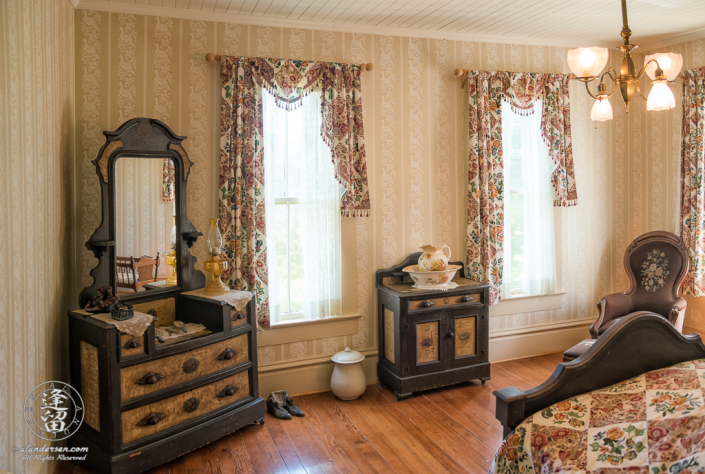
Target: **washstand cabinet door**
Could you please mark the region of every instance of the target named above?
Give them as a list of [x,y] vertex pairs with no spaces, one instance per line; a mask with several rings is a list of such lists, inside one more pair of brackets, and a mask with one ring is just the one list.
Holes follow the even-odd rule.
[[402,323],[403,331],[405,338],[405,349],[403,369],[403,376],[428,374],[444,370],[446,363],[446,345],[448,341],[443,338],[446,326],[443,310],[434,312],[417,314],[408,316]]
[[488,358],[486,343],[487,338],[483,335],[486,330],[484,307],[466,308],[455,310],[450,312],[448,320],[449,324],[449,332],[448,336],[449,343],[447,347],[449,351],[448,358],[448,368],[455,368],[469,366],[480,363],[486,362]]

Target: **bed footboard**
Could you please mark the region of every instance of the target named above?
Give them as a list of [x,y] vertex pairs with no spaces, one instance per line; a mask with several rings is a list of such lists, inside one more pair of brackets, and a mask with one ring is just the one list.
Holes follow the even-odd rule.
[[528,416],[562,400],[611,385],[647,372],[691,360],[705,358],[705,348],[699,334],[683,336],[664,318],[653,313],[641,311],[630,314],[618,320],[580,357],[573,361],[559,364],[546,382],[526,392],[510,387],[492,392],[496,397],[496,417],[502,424],[505,437]]

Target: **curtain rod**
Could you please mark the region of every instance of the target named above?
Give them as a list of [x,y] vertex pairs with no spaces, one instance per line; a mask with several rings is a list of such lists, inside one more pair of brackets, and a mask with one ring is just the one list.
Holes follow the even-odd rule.
[[[220,55],[216,55],[212,53],[207,53],[205,57],[207,62],[221,61],[224,56]],[[374,67],[373,63],[361,63],[360,66],[361,71],[372,71]]]

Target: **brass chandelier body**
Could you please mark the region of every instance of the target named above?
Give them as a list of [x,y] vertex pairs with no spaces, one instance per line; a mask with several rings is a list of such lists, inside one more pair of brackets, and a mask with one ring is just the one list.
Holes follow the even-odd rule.
[[[620,74],[618,75],[614,68],[610,67],[600,76],[575,77],[576,79],[585,82],[587,92],[593,98],[597,100],[609,99],[616,91],[618,85],[628,114],[630,105],[636,91],[646,101],[647,97],[643,95],[639,85],[639,81],[646,71],[646,66],[653,61],[657,67],[655,74],[657,80],[661,81],[666,80],[663,71],[656,60],[652,59],[637,73],[631,54],[638,46],[630,44],[630,38],[632,33],[628,25],[628,21],[626,4],[626,0],[621,0],[623,24],[621,34],[624,44],[618,47],[624,54],[620,69]],[[594,80],[599,78],[600,82],[597,95],[594,95],[590,90],[588,84]],[[607,74],[614,82],[613,90],[608,94],[604,82],[604,78]]]

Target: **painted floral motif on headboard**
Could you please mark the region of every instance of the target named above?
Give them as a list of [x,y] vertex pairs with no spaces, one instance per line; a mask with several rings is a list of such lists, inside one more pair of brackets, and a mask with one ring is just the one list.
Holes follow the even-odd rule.
[[655,249],[647,254],[647,258],[642,264],[642,269],[641,274],[642,278],[641,283],[646,291],[655,291],[663,287],[665,280],[670,273],[667,269],[669,261],[666,257],[664,252]]

